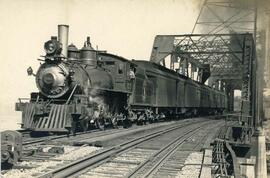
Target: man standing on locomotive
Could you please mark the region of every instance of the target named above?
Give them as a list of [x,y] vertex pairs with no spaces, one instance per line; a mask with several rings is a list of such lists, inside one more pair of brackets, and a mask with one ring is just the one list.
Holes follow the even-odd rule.
[[129,75],[131,87],[131,92],[133,90],[133,86],[135,82],[134,83],[135,79],[135,67],[131,65],[130,68],[130,74]]

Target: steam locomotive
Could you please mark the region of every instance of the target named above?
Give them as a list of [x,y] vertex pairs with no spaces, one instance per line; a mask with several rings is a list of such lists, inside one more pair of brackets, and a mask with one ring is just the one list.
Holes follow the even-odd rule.
[[129,127],[133,121],[139,124],[172,117],[177,117],[189,115],[196,115],[202,113],[222,113],[226,108],[226,97],[224,93],[192,80],[162,66],[148,61],[130,60],[102,51],[96,50],[92,47],[89,36],[82,49],[78,50],[76,46],[72,44],[68,46],[68,25],[58,25],[58,37],[53,37],[43,45],[46,53],[36,74],[33,72],[32,68],[28,68],[27,73],[35,77],[37,87],[40,92],[33,92],[28,102],[20,99],[16,106],[16,111],[22,111],[22,128],[34,131],[59,132],[63,132],[74,133],[79,130],[86,131],[92,127],[96,127],[102,129],[108,125],[115,126],[121,124],[125,127]]

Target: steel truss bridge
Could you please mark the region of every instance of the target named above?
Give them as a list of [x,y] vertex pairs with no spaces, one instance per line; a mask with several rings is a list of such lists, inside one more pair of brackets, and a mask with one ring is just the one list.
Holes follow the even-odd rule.
[[[229,99],[228,106],[232,110],[234,98],[233,90],[237,89],[242,91],[242,114],[246,116],[254,116],[256,99],[255,100],[256,81],[254,73],[256,68],[255,46],[252,34],[248,33],[244,34],[199,34],[177,35],[160,35],[156,36],[154,43],[150,60],[153,62],[163,65],[169,64],[169,68],[203,83],[206,80],[200,75],[209,68],[210,77],[208,83],[209,85],[226,91]],[[253,119],[250,124],[257,124]],[[197,73],[197,79],[194,78],[194,73]]]
[[[262,127],[263,117],[263,86],[264,62],[268,67],[269,53],[267,51],[269,47],[269,38],[270,30],[269,25],[269,2],[254,0],[204,0],[201,5],[201,9],[191,34],[181,35],[159,35],[155,38],[150,59],[152,62],[160,64],[192,79],[202,83],[207,83],[208,85],[226,92],[228,99],[228,110],[233,112],[234,106],[234,90],[241,90],[241,102],[240,115],[238,117],[241,122],[239,125],[229,126],[233,131],[234,128],[241,130],[241,138],[237,141],[216,141],[223,146],[226,143],[227,152],[236,160],[236,154],[237,150],[233,150],[231,146],[242,148],[238,150],[244,150],[251,147],[251,137],[256,129]],[[231,160],[227,160],[224,164],[220,163],[219,168],[220,175],[227,175],[226,171],[228,162],[235,162]],[[234,177],[240,176],[240,166],[234,163]]]
[[[262,24],[265,23],[265,14],[263,15],[268,4],[264,1],[248,0],[204,0],[201,4],[201,8],[193,28],[191,34],[181,35],[160,35],[156,36],[150,58],[152,62],[158,63],[200,82],[204,83],[209,76],[208,85],[226,91],[228,98],[228,110],[233,112],[234,106],[234,90],[241,90],[241,114],[249,117],[248,122],[254,127],[261,126],[263,116],[260,114],[263,113],[262,100],[262,81],[264,62],[266,57],[264,54],[266,50],[266,31],[260,29],[263,29]],[[208,75],[202,75],[202,73],[208,73]]]

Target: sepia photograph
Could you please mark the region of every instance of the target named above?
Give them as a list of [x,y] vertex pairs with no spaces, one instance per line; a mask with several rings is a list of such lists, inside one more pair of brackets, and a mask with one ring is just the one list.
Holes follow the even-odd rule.
[[270,178],[270,0],[45,0],[0,0],[0,61],[0,105],[1,177],[6,178],[134,178],[173,178]]

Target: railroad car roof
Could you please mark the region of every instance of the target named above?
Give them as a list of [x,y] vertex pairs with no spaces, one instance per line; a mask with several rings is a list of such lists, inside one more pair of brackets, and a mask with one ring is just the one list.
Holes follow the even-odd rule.
[[105,56],[115,58],[121,61],[130,63],[136,66],[136,65],[133,61],[132,59],[132,61],[125,58],[124,57],[109,53],[101,52],[97,54],[101,55],[99,56]]
[[133,62],[149,71],[156,73],[162,74],[161,73],[161,72],[165,72],[167,76],[168,75],[174,78],[179,78],[179,77],[186,80],[191,81],[193,81],[198,84],[202,84],[189,78],[174,71],[158,64],[148,61],[142,60],[133,60]]
[[149,61],[143,60],[132,60],[133,62],[142,67],[148,70],[149,71],[151,71],[155,73],[166,72],[167,76],[168,74],[171,75],[173,77],[179,77],[179,76],[184,79],[189,79],[189,78],[183,75],[181,75],[177,76],[177,73],[165,67]]
[[194,82],[194,84],[198,84],[204,87],[220,93],[224,93],[223,92],[201,83],[193,80],[172,70],[160,65],[149,61],[143,60],[133,60],[135,59],[129,60],[125,58],[124,57],[109,53],[104,52],[100,52],[99,55],[102,56],[106,56],[110,57],[115,58],[121,61],[130,63],[131,64],[134,66],[139,66],[146,69],[148,71],[161,74],[161,72],[165,72],[167,76],[168,75],[174,78],[176,78],[178,77],[190,82]]
[[152,72],[161,74],[160,71],[165,72],[166,72],[166,74],[171,76],[172,77],[176,78],[179,77],[186,80],[186,81],[193,82],[202,86],[205,88],[207,88],[217,92],[224,93],[207,85],[201,83],[197,81],[191,79],[172,70],[165,67],[149,61],[143,60],[133,60],[131,61],[141,67],[145,68],[147,70]]

